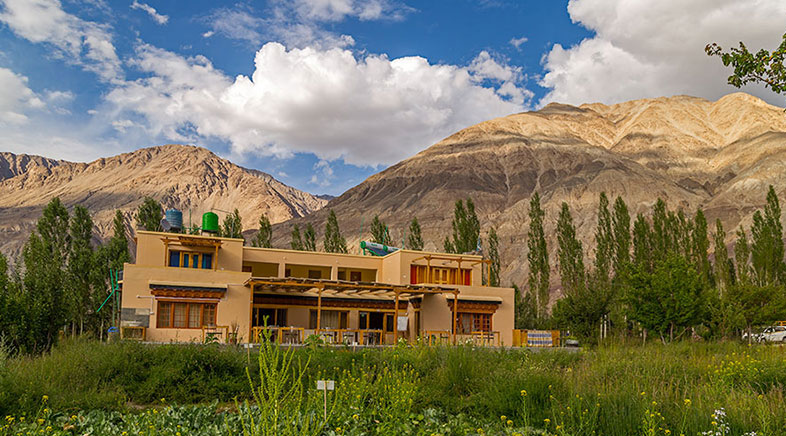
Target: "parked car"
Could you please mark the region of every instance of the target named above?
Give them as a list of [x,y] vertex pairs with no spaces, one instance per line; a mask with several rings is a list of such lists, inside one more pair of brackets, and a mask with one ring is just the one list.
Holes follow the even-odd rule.
[[782,342],[786,343],[786,326],[771,326],[766,328],[765,328],[758,338],[760,342]]

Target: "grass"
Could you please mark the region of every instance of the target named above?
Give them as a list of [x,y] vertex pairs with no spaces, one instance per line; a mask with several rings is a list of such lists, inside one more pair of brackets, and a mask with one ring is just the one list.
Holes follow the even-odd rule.
[[[786,348],[779,346],[749,346],[736,343],[678,343],[641,346],[612,345],[577,353],[554,351],[535,353],[519,350],[496,350],[465,347],[405,347],[355,352],[343,349],[312,348],[294,351],[294,360],[309,364],[303,374],[304,400],[297,403],[302,416],[322,416],[321,400],[312,389],[315,379],[336,379],[328,422],[320,434],[542,434],[567,435],[695,435],[727,426],[729,431],[718,435],[741,435],[754,430],[759,435],[786,435],[786,404],[783,397],[786,384]],[[256,353],[228,347],[185,345],[148,346],[135,343],[104,344],[90,341],[71,341],[40,357],[0,358],[0,417],[13,416],[16,424],[23,413],[31,423],[47,409],[46,421],[54,430],[65,428],[72,414],[77,422],[98,425],[106,421],[132,432],[146,418],[154,428],[172,429],[192,415],[205,424],[180,434],[241,434],[239,417],[262,413],[255,405],[242,403],[250,397],[249,377],[257,385],[271,382],[261,379]]]

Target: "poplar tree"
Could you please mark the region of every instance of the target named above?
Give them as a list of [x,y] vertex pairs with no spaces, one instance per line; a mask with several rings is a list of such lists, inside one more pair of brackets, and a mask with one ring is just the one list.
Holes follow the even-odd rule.
[[489,252],[488,257],[491,262],[489,268],[489,272],[488,285],[492,287],[500,287],[500,268],[499,243],[497,232],[493,226],[489,231],[488,242]]
[[729,266],[728,252],[725,241],[726,235],[722,223],[720,219],[716,219],[715,231],[713,234],[714,256],[715,264],[714,266],[716,281],[721,298],[726,290],[727,290],[731,280]]
[[311,223],[308,223],[304,231],[303,238],[303,250],[308,251],[317,251],[316,246],[316,234],[314,229]]
[[702,210],[698,209],[695,215],[691,231],[691,256],[696,271],[699,276],[701,282],[706,288],[711,284],[711,269],[708,257],[709,243],[707,222]]
[[755,212],[753,217],[751,254],[754,272],[760,285],[777,284],[782,282],[784,270],[784,256],[783,233],[781,221],[781,211],[778,198],[773,187],[770,185],[767,196],[767,201],[763,215],[760,210]]
[[140,228],[149,231],[161,231],[160,223],[163,215],[161,204],[153,198],[148,196],[144,198],[143,203],[138,207],[136,215],[137,228]]
[[612,228],[614,247],[614,256],[613,267],[616,275],[619,275],[630,261],[631,240],[630,217],[627,206],[621,197],[617,196],[613,207]]
[[[113,234],[109,241],[99,249],[101,256],[105,259],[101,262],[105,268],[111,268],[115,270],[121,270],[125,262],[130,262],[131,257],[129,251],[128,245],[127,230],[122,212],[117,209],[113,222]],[[107,270],[103,270],[100,274],[107,274]]]
[[[696,250],[694,247],[694,232],[696,222],[687,218],[683,210],[679,209],[676,215],[672,212],[669,213],[671,223],[671,228],[666,232],[670,240],[670,248],[672,253],[676,253],[689,260],[694,259],[694,265],[698,260],[695,254]],[[701,218],[703,221],[703,239],[708,242],[707,235],[707,224],[702,211]],[[706,249],[709,243],[707,242],[704,252],[706,258]]]
[[67,283],[70,312],[69,316],[72,323],[72,334],[76,334],[76,328],[74,324],[78,324],[80,334],[84,331],[86,315],[92,308],[94,301],[93,277],[92,273],[95,266],[95,260],[94,251],[91,245],[93,222],[87,209],[82,206],[75,206],[69,225],[70,247],[67,268],[68,279]]
[[11,281],[8,272],[8,261],[4,254],[0,252],[0,332],[8,336],[3,339],[12,342],[16,333],[11,330],[15,327],[20,328],[15,308],[13,307]]
[[387,226],[383,220],[382,222],[376,214],[372,221],[371,228],[372,242],[389,246],[391,245],[391,241]]
[[576,237],[576,231],[569,208],[567,204],[563,201],[557,224],[558,250],[558,254],[560,277],[563,288],[566,293],[574,293],[580,291],[585,285],[585,271],[583,261],[583,250],[581,242]]
[[543,225],[545,214],[540,204],[540,196],[536,191],[530,200],[529,217],[530,221],[527,236],[528,255],[527,253],[529,271],[528,280],[529,294],[534,301],[535,313],[535,318],[539,319],[545,317],[549,298],[550,270],[547,245]]
[[466,209],[462,200],[456,201],[454,208],[454,215],[452,223],[452,240],[447,236],[444,242],[444,250],[448,253],[463,253],[476,251],[479,245],[480,231],[480,227],[474,204],[469,197],[466,202]]
[[745,229],[741,226],[737,231],[737,238],[734,246],[737,281],[741,283],[748,283],[750,279],[750,247]]
[[298,224],[295,224],[291,233],[291,240],[290,245],[292,250],[304,251],[304,246],[300,230]]
[[421,233],[421,228],[419,223],[417,217],[413,217],[409,227],[406,247],[407,249],[420,251],[423,250],[424,244]]
[[595,277],[600,286],[608,285],[610,281],[611,268],[614,255],[614,242],[612,230],[612,219],[609,207],[609,201],[604,191],[599,195],[599,203],[597,215],[598,217],[597,227],[595,233]]
[[665,203],[662,199],[658,198],[653,208],[652,221],[652,228],[650,240],[651,246],[652,259],[664,259],[670,250],[671,243],[669,242],[670,237],[668,233],[668,223],[669,219]]
[[649,224],[642,214],[638,214],[634,223],[633,234],[633,263],[640,269],[648,272],[652,272],[653,241],[652,232]]
[[341,234],[339,226],[335,212],[331,209],[327,220],[325,229],[324,250],[330,253],[347,253],[347,247],[345,238]]
[[239,214],[239,210],[236,208],[232,213],[227,215],[224,219],[222,225],[221,236],[229,238],[234,238],[243,239],[242,230],[243,232],[242,222],[241,218]]
[[267,216],[262,214],[259,219],[259,229],[257,233],[250,243],[255,247],[272,248],[272,226]]

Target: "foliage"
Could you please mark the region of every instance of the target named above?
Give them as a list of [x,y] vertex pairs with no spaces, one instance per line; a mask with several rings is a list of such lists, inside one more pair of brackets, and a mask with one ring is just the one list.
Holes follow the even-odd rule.
[[388,246],[392,245],[392,243],[389,232],[388,228],[384,221],[381,221],[377,215],[375,215],[372,221],[371,226],[371,238],[372,242],[382,244]]
[[239,214],[239,210],[236,208],[232,213],[226,215],[222,223],[222,226],[220,234],[222,237],[243,239],[242,231],[243,232],[242,222],[241,218]]
[[612,232],[612,217],[609,208],[609,202],[605,192],[602,192],[599,197],[599,202],[597,216],[597,227],[595,233],[595,249],[594,276],[600,286],[609,286],[612,262],[614,257],[614,236]]
[[452,228],[452,239],[446,236],[444,243],[444,251],[447,253],[462,253],[475,252],[480,246],[480,226],[478,218],[475,211],[475,206],[471,198],[467,198],[466,203],[466,207],[462,200],[455,201],[454,210],[454,214],[451,226]]
[[138,207],[135,219],[137,223],[137,227],[149,231],[162,231],[160,224],[163,214],[163,210],[161,204],[151,197],[145,197],[142,204]]
[[613,244],[614,256],[613,267],[615,274],[620,274],[630,262],[631,239],[630,216],[627,205],[622,198],[618,196],[615,201],[613,208],[612,225]]
[[786,67],[783,62],[786,55],[786,34],[783,34],[783,41],[777,49],[771,52],[762,49],[755,53],[750,52],[743,42],[739,42],[739,48],[731,48],[727,53],[716,43],[708,44],[705,48],[705,52],[710,56],[719,56],[724,66],[731,66],[735,72],[727,78],[729,84],[738,88],[749,83],[759,83],[769,88],[775,93],[780,94],[786,91]]
[[417,219],[417,217],[413,217],[409,227],[406,245],[406,249],[419,251],[423,250],[424,246],[424,242],[422,238],[420,225]]
[[272,241],[271,243],[272,236],[272,227],[270,221],[266,215],[262,214],[259,219],[259,229],[256,235],[252,238],[251,245],[255,247],[272,248]]
[[489,266],[489,270],[488,285],[492,287],[500,287],[500,269],[501,263],[499,253],[499,241],[496,230],[493,226],[489,231],[488,242],[489,247],[488,250],[488,257],[491,262]]
[[522,293],[521,288],[515,284],[513,284],[514,292],[514,329],[527,329],[540,327],[538,320],[536,302],[534,296],[531,292]]
[[302,237],[299,226],[298,224],[294,224],[293,228],[291,232],[291,237],[290,246],[292,250],[304,251],[305,250]]
[[737,238],[734,247],[736,271],[736,277],[738,282],[743,283],[747,283],[750,278],[750,248],[745,230],[741,226],[737,231]]
[[730,286],[733,267],[728,256],[728,252],[725,240],[726,236],[721,220],[717,218],[715,232],[713,233],[714,257],[714,272],[718,289],[721,295]]
[[316,234],[314,229],[311,223],[308,223],[304,231],[303,238],[303,249],[306,251],[316,251]]
[[752,238],[751,253],[753,268],[757,283],[764,285],[782,283],[786,269],[784,262],[784,255],[783,232],[781,220],[781,211],[778,199],[773,187],[769,186],[766,203],[763,215],[760,210],[754,213],[751,230]]
[[546,308],[549,300],[550,270],[548,249],[543,226],[543,221],[545,214],[540,204],[540,196],[536,191],[530,200],[529,215],[530,222],[527,237],[528,252],[527,256],[529,269],[528,284],[530,298],[534,299],[535,311],[535,318],[541,318],[546,316]]
[[345,238],[341,234],[337,218],[335,212],[331,209],[329,213],[325,228],[324,243],[324,251],[330,253],[346,253],[348,252]]
[[585,285],[585,272],[583,260],[583,250],[581,241],[577,239],[575,226],[567,203],[563,202],[557,223],[558,257],[560,277],[563,289],[566,294],[582,292]]

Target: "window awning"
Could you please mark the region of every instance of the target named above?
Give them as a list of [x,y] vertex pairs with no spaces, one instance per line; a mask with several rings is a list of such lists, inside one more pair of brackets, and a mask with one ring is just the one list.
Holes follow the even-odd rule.
[[[501,297],[493,296],[471,295],[457,295],[459,302],[470,302],[491,303],[495,303],[500,304],[504,301]],[[449,294],[445,297],[450,300],[454,300],[454,296]]]
[[227,288],[227,284],[208,284],[202,283],[196,284],[195,283],[150,281],[149,286],[151,292],[154,296],[190,298],[221,298],[226,294]]

